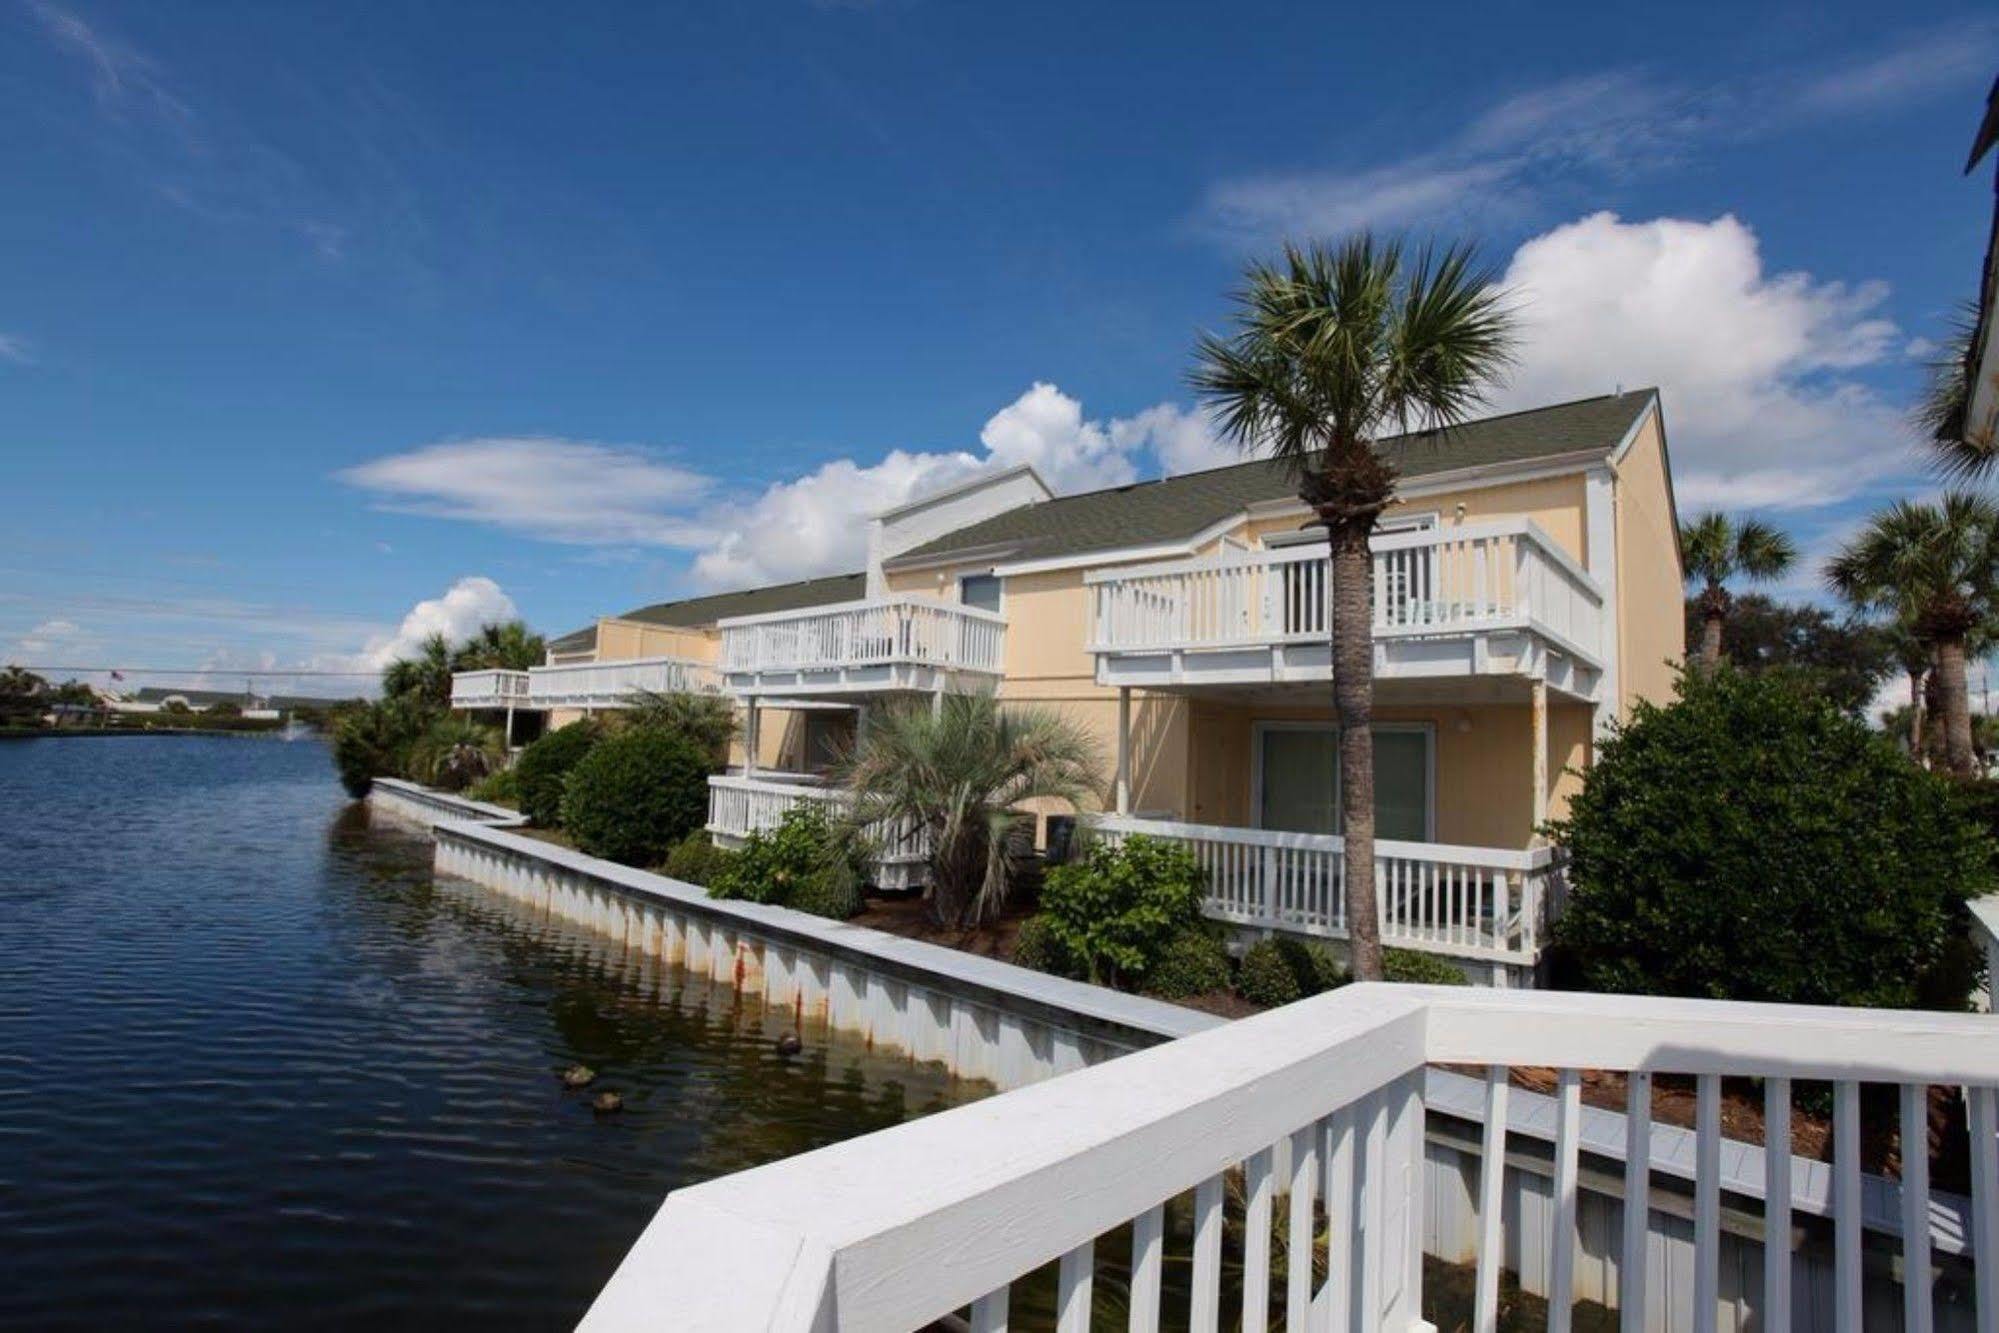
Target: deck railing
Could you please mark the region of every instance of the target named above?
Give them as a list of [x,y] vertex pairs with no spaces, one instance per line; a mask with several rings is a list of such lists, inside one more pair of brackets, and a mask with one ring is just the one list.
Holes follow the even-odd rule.
[[[1375,537],[1372,544],[1374,569],[1372,627],[1376,636],[1448,634],[1517,627],[1537,629],[1592,662],[1600,657],[1603,591],[1595,581],[1532,520],[1519,519]],[[1093,607],[1093,652],[1201,650],[1326,641],[1330,626],[1330,563],[1322,543],[1243,551],[1088,575]]]
[[[709,777],[709,833],[737,839],[778,827],[788,812],[806,805],[816,805],[831,813],[848,809],[852,797],[845,788],[800,782],[798,774],[771,778],[726,774]],[[911,863],[927,861],[930,840],[920,829],[883,823],[868,829],[868,837],[881,861]]]
[[713,665],[668,655],[624,660],[537,667],[528,673],[530,701],[537,708],[574,707],[616,708],[629,705],[633,696],[642,693],[682,693],[715,692],[720,679]]
[[[1376,877],[1383,940],[1390,945],[1442,954],[1473,962],[1520,966],[1534,964],[1540,952],[1554,858],[1551,849],[1508,850],[1384,840],[1376,842]],[[1347,936],[1343,838],[1333,836],[1190,824],[1125,816],[1091,816],[1086,827],[1113,843],[1134,834],[1155,837],[1186,845],[1209,876],[1207,915],[1236,924],[1338,938]]]
[[807,671],[911,663],[996,675],[1002,670],[1005,622],[1001,615],[975,608],[913,596],[863,601],[721,621],[723,670],[730,672]]
[[[1214,1331],[1236,1309],[1244,1328],[1415,1330],[1423,1315],[1425,1065],[1485,1067],[1485,1126],[1475,1189],[1479,1220],[1471,1328],[1494,1329],[1506,1250],[1549,1256],[1550,1329],[1568,1330],[1578,1253],[1583,1072],[1612,1071],[1628,1090],[1617,1301],[1626,1329],[1646,1328],[1646,1253],[1652,1226],[1651,1125],[1655,1076],[1685,1076],[1696,1096],[1691,1197],[1660,1202],[1691,1228],[1693,1260],[1684,1290],[1655,1293],[1673,1329],[1714,1330],[1722,1313],[1722,1094],[1759,1096],[1765,1124],[1789,1126],[1796,1082],[1831,1084],[1833,1293],[1828,1327],[1859,1333],[1864,1286],[1863,1144],[1890,1138],[1927,1147],[1907,1157],[1898,1193],[1905,1328],[1931,1329],[1936,1268],[1928,1168],[1931,1088],[1963,1089],[1969,1133],[1940,1156],[1968,1149],[1975,1328],[1999,1329],[1999,1046],[1989,1017],[1576,994],[1356,985],[964,1107],[671,1194],[584,1319],[584,1329],[907,1330],[962,1316],[983,1333],[1006,1328],[1013,1303],[1049,1299],[1061,1333],[1088,1331],[1100,1264],[1120,1283],[1131,1330],[1158,1329],[1169,1261],[1187,1327]],[[1728,1228],[1761,1238],[1767,1258],[1743,1298],[1760,1328],[1793,1328],[1794,1161],[1788,1133],[1765,1142],[1761,1219],[1732,1195]],[[1516,1066],[1557,1070],[1549,1206],[1502,1215],[1510,1075]],[[1862,1101],[1862,1083],[1893,1084],[1898,1096]],[[1053,1265],[1052,1293],[1029,1275]],[[1863,1105],[1878,1109],[1888,1122],[1863,1124]],[[1184,1213],[1191,1194],[1191,1230],[1167,1224]]]
[[521,708],[530,707],[529,672],[497,669],[453,672],[450,707],[456,708],[494,709],[512,707]]

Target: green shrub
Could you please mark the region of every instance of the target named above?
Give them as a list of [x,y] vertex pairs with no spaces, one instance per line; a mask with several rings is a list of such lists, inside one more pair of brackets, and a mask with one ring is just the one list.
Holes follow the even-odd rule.
[[1962,1008],[1973,980],[1959,942],[1965,928],[1965,900],[1990,883],[1993,844],[1946,779],[1918,768],[1864,725],[1785,686],[1723,667],[1707,675],[1683,673],[1676,700],[1665,707],[1643,702],[1603,746],[1565,820],[1551,830],[1569,853],[1570,898],[1554,933],[1589,987],[1605,991],[1815,1004]]
[[861,877],[854,847],[828,820],[820,807],[811,803],[788,810],[777,827],[752,834],[713,876],[708,885],[711,896],[792,907],[841,920],[855,914],[861,906]]
[[1015,965],[1061,977],[1078,978],[1082,972],[1058,939],[1047,916],[1038,914],[1022,923],[1009,957]]
[[1346,984],[1347,972],[1326,948],[1286,936],[1278,936],[1257,942],[1244,954],[1236,989],[1245,999],[1266,1007],[1277,1007]]
[[1384,981],[1410,984],[1466,986],[1470,984],[1463,971],[1446,960],[1431,954],[1411,950],[1389,949],[1384,952]]
[[561,805],[562,824],[584,852],[633,865],[658,864],[673,846],[706,821],[710,757],[684,738],[653,731],[633,730],[597,741],[569,772]]
[[467,793],[473,800],[519,808],[519,785],[517,771],[511,767],[495,772],[472,787]]
[[461,716],[446,714],[435,719],[411,745],[407,763],[409,779],[446,791],[460,792],[500,770],[505,761],[505,751],[498,731]]
[[1198,921],[1207,878],[1188,849],[1176,843],[1136,835],[1116,845],[1098,843],[1081,859],[1049,871],[1041,895],[1041,910],[1055,938],[1089,980],[1113,984],[1141,983],[1175,938]]
[[411,749],[435,716],[419,703],[405,699],[388,699],[358,705],[341,711],[334,725],[332,753],[339,779],[351,797],[365,797],[376,777],[401,777],[407,774]]
[[662,870],[668,877],[699,886],[709,886],[737,854],[716,845],[705,831],[697,831],[690,834],[669,852]]
[[1225,945],[1214,933],[1200,926],[1184,930],[1170,941],[1162,955],[1146,976],[1146,991],[1171,1000],[1228,989],[1231,983],[1230,961]]
[[600,738],[598,728],[588,720],[574,723],[542,736],[523,750],[514,767],[520,795],[520,809],[534,825],[546,828],[559,827],[564,787],[569,774]]

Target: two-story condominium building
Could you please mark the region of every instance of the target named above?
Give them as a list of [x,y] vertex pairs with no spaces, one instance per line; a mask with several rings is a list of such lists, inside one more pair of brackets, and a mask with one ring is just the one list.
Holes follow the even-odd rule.
[[[745,708],[738,771],[715,779],[710,829],[725,844],[775,822],[792,803],[839,796],[797,775],[885,701],[972,689],[1070,714],[1099,739],[1109,786],[1089,822],[1105,837],[1143,832],[1187,842],[1211,873],[1210,914],[1246,927],[1345,936],[1330,673],[1327,548],[1283,466],[1258,461],[1079,495],[1057,496],[1028,468],[1002,471],[878,515],[864,574],[644,609],[558,642],[550,657],[603,664],[667,654],[702,663]],[[1386,442],[1403,482],[1374,542],[1377,829],[1385,934],[1390,943],[1447,954],[1481,974],[1516,980],[1538,955],[1551,864],[1536,829],[1563,809],[1604,728],[1639,699],[1666,696],[1681,652],[1681,564],[1659,396],[1649,389],[1483,419],[1441,436],[1418,434]],[[920,849],[906,848],[882,879],[901,885],[920,880]]]

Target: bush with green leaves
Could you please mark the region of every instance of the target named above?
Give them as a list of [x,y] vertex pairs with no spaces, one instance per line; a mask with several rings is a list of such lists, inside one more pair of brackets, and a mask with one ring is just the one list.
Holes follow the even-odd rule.
[[507,756],[498,730],[458,715],[448,714],[437,717],[410,746],[407,776],[414,781],[446,791],[460,792],[500,770]]
[[1059,945],[1078,963],[1085,978],[1110,985],[1142,984],[1174,939],[1198,922],[1207,878],[1189,850],[1176,842],[1135,835],[1118,843],[1098,842],[1081,858],[1049,871],[1041,893],[1041,912]]
[[1384,981],[1408,984],[1464,986],[1471,984],[1462,970],[1445,959],[1431,954],[1412,950],[1390,949],[1384,953]]
[[503,805],[519,809],[519,787],[517,771],[513,768],[506,768],[493,773],[470,788],[467,794],[472,799],[488,803]]
[[1919,768],[1861,723],[1822,701],[1725,666],[1708,673],[1683,673],[1671,704],[1642,703],[1605,744],[1554,836],[1567,850],[1570,891],[1555,937],[1589,988],[1613,992],[1855,1006],[1962,1008],[1974,980],[1960,943],[1966,927],[1965,901],[1991,884],[1994,844],[1946,779]]
[[598,740],[568,773],[561,806],[562,825],[584,852],[631,865],[652,865],[661,862],[672,847],[706,822],[711,757],[684,737],[648,730],[632,730]]
[[1037,914],[1022,923],[1011,950],[1010,959],[1015,965],[1053,975],[1075,979],[1081,975],[1081,969],[1056,937],[1052,924],[1045,915]]
[[1229,955],[1223,941],[1211,930],[1197,926],[1183,931],[1170,941],[1160,957],[1146,975],[1145,991],[1170,1000],[1230,989],[1232,978]]
[[1238,993],[1253,1003],[1267,1007],[1276,1007],[1347,984],[1347,972],[1326,948],[1287,936],[1277,936],[1259,941],[1244,953],[1237,982]]
[[347,792],[356,799],[367,795],[376,777],[401,777],[407,775],[412,748],[436,715],[418,701],[404,698],[391,698],[352,706],[341,711],[333,726],[333,757],[338,775]]
[[691,833],[670,851],[662,869],[668,877],[699,886],[709,886],[733,860],[736,853],[716,845],[705,830]]
[[707,885],[713,897],[785,906],[840,920],[861,910],[861,878],[857,849],[842,827],[834,825],[817,804],[803,804],[786,812],[777,827],[752,833],[714,875]]
[[534,825],[546,828],[559,827],[565,783],[570,772],[599,740],[599,728],[585,719],[543,735],[524,749],[513,767],[519,789],[520,809]]

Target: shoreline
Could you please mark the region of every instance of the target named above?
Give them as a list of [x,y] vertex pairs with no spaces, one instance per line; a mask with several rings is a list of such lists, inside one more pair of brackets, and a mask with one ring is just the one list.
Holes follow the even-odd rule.
[[[192,736],[233,737],[251,739],[280,738],[284,734],[281,727],[262,729],[66,727],[62,728],[0,729],[0,741],[39,739],[142,736]],[[323,733],[315,730],[309,733],[314,738],[320,737]]]

